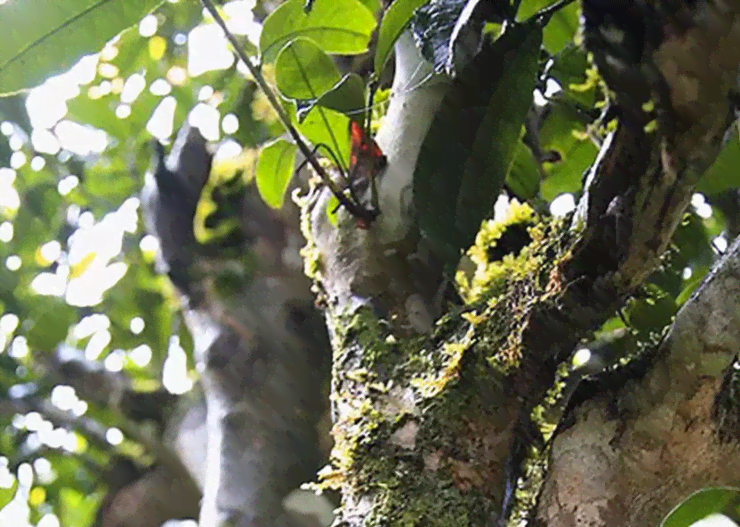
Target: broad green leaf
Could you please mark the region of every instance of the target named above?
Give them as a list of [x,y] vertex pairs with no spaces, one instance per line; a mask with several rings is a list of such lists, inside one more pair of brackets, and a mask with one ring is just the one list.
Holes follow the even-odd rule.
[[7,2],[0,6],[0,94],[7,94],[36,86],[52,75],[64,72],[84,55],[98,52],[112,38],[133,25],[160,4],[163,0],[22,0]]
[[697,186],[697,191],[707,195],[714,195],[731,188],[736,188],[740,187],[740,156],[740,142],[738,138],[737,130],[733,130],[731,138],[710,168],[703,174]]
[[[379,0],[360,0],[363,5],[367,7],[370,11],[374,13],[378,11],[381,7]],[[324,0],[322,1],[326,1],[328,0]]]
[[692,268],[692,274],[690,278],[684,282],[684,288],[676,298],[676,303],[678,307],[683,306],[704,280],[709,270],[709,266],[700,266],[696,268]]
[[692,494],[684,501],[673,509],[662,523],[660,527],[689,527],[696,522],[712,514],[730,514],[737,518],[740,511],[740,489],[725,487],[702,489]]
[[[543,42],[545,49],[552,54],[558,53],[571,43],[578,29],[580,8],[578,2],[574,2],[553,14],[550,20],[545,27],[543,33]],[[557,0],[524,0],[521,5],[517,15],[517,20],[525,20],[543,9],[555,4]]]
[[293,175],[297,146],[283,139],[277,139],[266,146],[261,150],[257,164],[256,173],[256,179],[258,190],[262,198],[269,206],[278,209],[282,206],[286,190]]
[[[349,140],[349,119],[346,115],[321,107],[317,107],[309,113],[302,123],[296,125],[299,132],[315,146],[320,144],[327,145],[345,168],[348,166],[350,141]],[[328,157],[328,151],[321,149],[318,154]],[[330,158],[333,163],[334,158]]]
[[305,0],[288,0],[270,14],[264,22],[260,38],[259,46],[263,62],[270,62],[275,59],[280,49],[289,41],[299,37],[309,38],[318,44],[326,53],[339,54],[358,54],[366,51],[371,35],[377,24],[373,13],[358,0],[336,0],[315,2],[309,14],[304,13]]
[[678,297],[687,285],[681,274],[688,266],[694,271],[702,267],[709,267],[713,263],[714,255],[703,219],[697,215],[694,210],[685,214],[677,228],[668,251],[663,256],[661,266],[649,277],[649,282],[658,286],[668,294]]
[[486,40],[479,54],[463,69],[444,99],[423,142],[413,180],[414,201],[420,214],[421,231],[431,242],[450,271],[457,265],[461,249],[467,248],[473,242],[483,220],[490,215],[515,155],[520,139],[524,119],[532,102],[542,38],[542,29],[536,22],[513,25],[494,42]]
[[275,64],[275,77],[278,90],[282,96],[288,99],[304,100],[315,99],[332,89],[340,81],[341,76],[332,59],[314,42],[305,38],[299,38],[290,42],[280,51]]
[[378,34],[374,64],[375,73],[379,75],[391,54],[396,41],[408,24],[416,9],[428,3],[431,0],[396,0],[388,9],[383,16]]

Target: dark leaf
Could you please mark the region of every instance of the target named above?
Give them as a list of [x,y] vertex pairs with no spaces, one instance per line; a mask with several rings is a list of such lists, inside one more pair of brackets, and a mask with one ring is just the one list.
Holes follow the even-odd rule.
[[512,163],[520,140],[524,120],[533,98],[542,34],[541,27],[534,22],[521,25],[513,25],[495,42],[486,40],[481,51],[461,73],[446,95],[422,145],[413,181],[414,201],[418,209],[421,230],[431,241],[450,269],[457,264],[461,250],[472,243],[483,219],[489,216]]

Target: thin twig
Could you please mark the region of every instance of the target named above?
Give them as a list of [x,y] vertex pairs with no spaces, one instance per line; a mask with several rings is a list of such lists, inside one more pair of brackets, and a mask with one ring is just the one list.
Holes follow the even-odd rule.
[[573,2],[575,0],[560,0],[546,7],[537,12],[537,13],[533,16],[543,24],[546,24],[555,13]]
[[212,0],[200,0],[204,6],[224,32],[226,37],[233,47],[238,57],[246,66],[276,112],[280,121],[287,130],[304,156],[344,207],[354,216],[370,222],[374,220],[378,212],[365,210],[361,205],[349,201],[336,184],[327,174],[291,122],[289,117],[280,103],[259,69],[252,62],[246,54],[234,36],[228,29],[224,20],[221,16]]

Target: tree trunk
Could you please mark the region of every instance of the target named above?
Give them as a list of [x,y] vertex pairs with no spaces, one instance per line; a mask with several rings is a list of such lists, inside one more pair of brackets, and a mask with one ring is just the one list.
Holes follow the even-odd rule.
[[[407,149],[381,144],[388,155],[388,169],[381,177],[381,208],[388,216],[376,229],[362,230],[341,210],[336,229],[327,218],[328,190],[314,189],[302,202],[307,265],[326,313],[333,349],[332,395],[335,443],[331,469],[322,471],[323,485],[341,490],[342,503],[336,525],[489,525],[528,516],[543,525],[654,525],[691,489],[734,481],[735,409],[723,388],[723,373],[733,360],[729,311],[704,320],[717,331],[703,331],[691,354],[677,353],[693,313],[719,301],[711,294],[738,249],[736,245],[678,319],[660,347],[645,341],[633,362],[574,391],[562,389],[567,362],[578,343],[612,316],[656,268],[689,202],[699,177],[713,162],[735,117],[729,96],[735,92],[740,58],[740,2],[722,1],[705,4],[700,12],[680,8],[658,20],[664,35],[645,60],[666,83],[657,86],[642,72],[643,83],[628,87],[615,82],[625,64],[614,65],[601,49],[593,54],[622,107],[617,127],[607,138],[589,175],[585,195],[572,222],[540,220],[531,231],[533,241],[510,263],[480,261],[477,273],[488,278],[470,286],[468,304],[451,309],[427,332],[439,309],[435,298],[443,279],[433,264],[416,269],[424,240],[414,219],[400,206],[382,205],[384,188],[397,197],[408,186],[418,149],[440,97],[435,87],[394,98],[379,136],[380,143],[389,129]],[[397,44],[396,82],[405,86],[404,71],[414,72],[413,47]],[[640,106],[653,97],[663,109],[657,130]],[[495,235],[480,235],[475,251],[483,255],[495,242]],[[601,34],[595,29],[585,43],[593,48]],[[587,24],[593,4],[584,1]],[[727,290],[734,278],[728,274],[723,287]],[[627,9],[645,9],[643,1]]]

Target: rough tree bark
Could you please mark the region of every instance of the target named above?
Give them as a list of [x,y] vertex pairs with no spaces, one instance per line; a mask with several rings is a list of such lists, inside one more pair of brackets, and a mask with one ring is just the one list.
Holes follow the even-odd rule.
[[[420,282],[412,264],[418,262],[420,236],[412,215],[386,204],[387,221],[368,231],[357,230],[350,216],[341,213],[337,229],[326,220],[327,190],[316,188],[303,201],[307,267],[326,312],[333,349],[332,399],[334,415],[332,470],[322,472],[324,485],[342,490],[342,503],[336,525],[489,525],[495,523],[518,481],[512,521],[536,508],[534,519],[542,525],[572,525],[576,519],[590,525],[653,524],[690,490],[733,480],[734,464],[717,461],[735,451],[734,408],[726,399],[713,414],[712,401],[721,389],[721,371],[731,363],[731,354],[715,349],[710,367],[692,355],[693,370],[684,373],[674,359],[651,360],[672,347],[679,329],[661,347],[647,352],[648,374],[640,378],[614,379],[607,393],[631,401],[640,389],[664,397],[638,398],[629,416],[606,414],[597,398],[569,410],[577,425],[552,432],[569,399],[563,397],[558,372],[583,336],[598,328],[639,287],[658,264],[701,176],[714,160],[735,117],[731,99],[736,90],[740,57],[740,2],[727,0],[706,2],[634,2],[618,11],[637,23],[653,16],[660,38],[649,42],[634,62],[607,54],[608,19],[597,2],[583,1],[586,24],[592,26],[585,43],[615,94],[620,111],[615,131],[608,136],[588,177],[586,194],[572,223],[540,222],[532,232],[533,241],[504,273],[488,273],[489,280],[477,284],[477,301],[449,312],[427,333],[419,320],[435,319],[434,298],[441,278],[432,271]],[[380,178],[380,186],[397,197],[408,184],[419,132],[423,136],[439,98],[435,87],[394,98],[377,140],[388,155],[389,168]],[[396,82],[404,86],[403,71],[414,71],[413,47],[397,46]],[[659,110],[657,128],[644,108],[651,98]],[[407,148],[384,142],[390,129]],[[666,489],[666,476],[681,475],[677,487]],[[495,236],[478,236],[483,251]],[[661,456],[673,452],[670,470]],[[481,276],[493,270],[483,261]],[[553,442],[536,441],[539,434]]]

